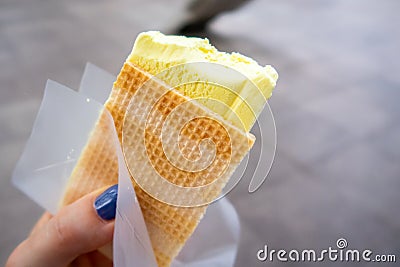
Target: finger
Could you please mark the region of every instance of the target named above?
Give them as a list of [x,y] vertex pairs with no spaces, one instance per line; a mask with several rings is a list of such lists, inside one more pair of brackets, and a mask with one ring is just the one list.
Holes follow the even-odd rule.
[[90,194],[63,208],[42,227],[36,231],[15,250],[10,257],[7,267],[10,266],[50,267],[65,266],[78,256],[96,249],[103,246],[112,241],[114,225],[115,210],[117,194],[117,184],[103,192],[100,196],[98,191]]
[[29,236],[33,235],[36,231],[40,230],[43,226],[47,224],[49,220],[53,217],[49,212],[44,212],[43,214],[36,223],[34,227],[33,227]]
[[111,267],[113,266],[113,262],[98,251],[94,251],[80,256],[73,261],[68,267],[86,267],[90,266],[101,267]]
[[112,261],[105,256],[101,253],[97,251],[94,251],[86,255],[89,257],[89,258],[92,265],[90,266],[103,267],[112,267],[113,265]]

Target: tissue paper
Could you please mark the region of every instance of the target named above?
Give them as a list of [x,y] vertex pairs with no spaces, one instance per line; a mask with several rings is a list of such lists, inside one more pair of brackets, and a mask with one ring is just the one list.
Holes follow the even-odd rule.
[[[114,235],[114,266],[156,266],[155,259],[141,211],[129,175],[111,116],[103,107],[102,103],[108,95],[115,77],[93,65],[88,64],[81,82],[80,94],[53,81],[48,81],[42,103],[30,137],[23,153],[15,169],[13,176],[14,184],[44,208],[54,214],[58,208],[58,204],[70,176],[98,120],[100,114],[105,114],[103,119],[108,121],[109,127],[105,131],[110,141],[110,145],[114,150],[118,168],[119,195],[117,205],[117,212]],[[207,214],[194,233],[172,266],[229,266],[233,265],[237,249],[239,228],[239,223],[236,212],[225,198],[212,204],[209,209]],[[212,248],[206,243],[218,235],[218,240]]]

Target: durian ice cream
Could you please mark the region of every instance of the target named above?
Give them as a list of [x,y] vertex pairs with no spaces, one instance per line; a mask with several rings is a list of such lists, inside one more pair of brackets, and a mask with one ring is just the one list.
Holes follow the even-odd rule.
[[[125,159],[144,218],[157,262],[159,266],[169,266],[198,225],[206,210],[210,199],[218,197],[234,171],[254,143],[255,138],[249,131],[270,96],[278,78],[277,72],[270,66],[262,67],[253,60],[237,53],[228,53],[220,52],[205,39],[176,36],[167,36],[157,32],[144,32],[138,36],[131,53],[124,64],[115,82],[105,107],[112,116],[115,128],[124,151]],[[66,205],[97,189],[118,183],[118,163],[113,146],[105,136],[110,130],[106,113],[99,114],[99,119],[71,175],[62,203]],[[185,169],[185,162],[192,164],[197,158],[207,154],[209,148],[216,153],[211,163],[204,168],[194,171]],[[176,188],[206,188],[199,193],[182,196],[171,189],[170,185],[177,185]],[[182,199],[191,203],[199,203],[203,200],[207,200],[205,204],[199,205],[179,206],[167,201],[163,201],[160,196],[172,197],[174,201]],[[175,129],[179,130],[178,140],[162,139]],[[159,176],[168,181],[168,185],[155,183]],[[204,139],[213,141],[214,146],[202,146]],[[150,106],[152,112],[145,116],[139,113]],[[172,159],[176,156],[179,160],[180,166],[174,166]],[[161,95],[160,101],[152,103],[148,100]],[[152,195],[146,186],[157,192]]]
[[[181,36],[168,36],[156,31],[140,33],[136,40],[132,51],[127,60],[149,73],[158,77],[171,86],[178,85],[176,89],[192,99],[196,99],[211,110],[221,115],[224,119],[229,120],[237,126],[249,131],[265,104],[266,100],[270,97],[278,79],[278,75],[274,68],[269,65],[262,67],[254,60],[238,53],[230,53],[220,52],[205,39]],[[210,64],[207,68],[194,64],[186,64],[194,62],[207,62],[219,64],[228,68],[226,72],[217,71]],[[185,82],[194,80],[203,81],[211,81],[226,85],[230,91],[212,83],[200,83],[180,85]],[[234,75],[229,69],[234,70],[244,75]],[[240,121],[236,121],[230,112],[235,113]],[[182,64],[182,67],[170,68]],[[221,102],[226,105],[217,105]],[[169,72],[169,68],[173,73]],[[215,101],[207,101],[209,99]]]

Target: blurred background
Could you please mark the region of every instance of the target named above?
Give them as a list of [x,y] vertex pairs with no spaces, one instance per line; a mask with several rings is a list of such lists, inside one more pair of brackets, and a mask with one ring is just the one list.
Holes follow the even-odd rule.
[[[216,15],[212,11],[222,9],[217,5],[202,7],[183,0],[163,1],[78,1],[2,0],[0,6],[0,266],[4,263],[12,249],[25,238],[43,210],[11,185],[10,181],[13,169],[28,137],[42,97],[45,84],[48,77],[72,88],[78,88],[86,62],[90,61],[112,73],[117,74],[138,33],[145,30],[159,30],[169,33],[184,32],[190,35],[206,36],[219,50],[238,51],[255,59],[262,65],[272,64],[280,74],[277,88],[269,102],[275,116],[278,140],[276,158],[267,180],[256,193],[247,193],[248,180],[244,179],[228,196],[238,210],[242,226],[241,237],[236,266],[285,266],[278,262],[259,263],[255,255],[265,244],[274,249],[322,249],[335,246],[337,238],[346,238],[350,248],[369,249],[378,254],[396,254],[399,262],[400,251],[400,55],[400,1],[396,0],[298,0],[251,0],[236,9]],[[326,266],[341,266],[345,263],[324,262]],[[309,266],[311,263],[299,263],[292,266]]]

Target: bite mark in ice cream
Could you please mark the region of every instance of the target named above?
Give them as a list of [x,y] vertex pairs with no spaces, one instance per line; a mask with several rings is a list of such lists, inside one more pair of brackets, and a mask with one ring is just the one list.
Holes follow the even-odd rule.
[[[190,37],[166,35],[155,31],[140,33],[136,40],[132,51],[127,60],[151,74],[156,76],[190,98],[196,99],[207,107],[235,125],[249,132],[257,117],[264,107],[266,100],[270,97],[278,79],[278,75],[274,68],[269,65],[262,67],[254,60],[238,53],[230,53],[220,52],[205,39]],[[204,69],[203,65],[190,64],[196,62],[203,62],[216,63],[227,68],[218,68],[210,64]],[[213,83],[202,82],[185,84],[185,81],[212,81]],[[214,83],[228,85],[228,90]],[[222,101],[223,105],[217,103]]]

